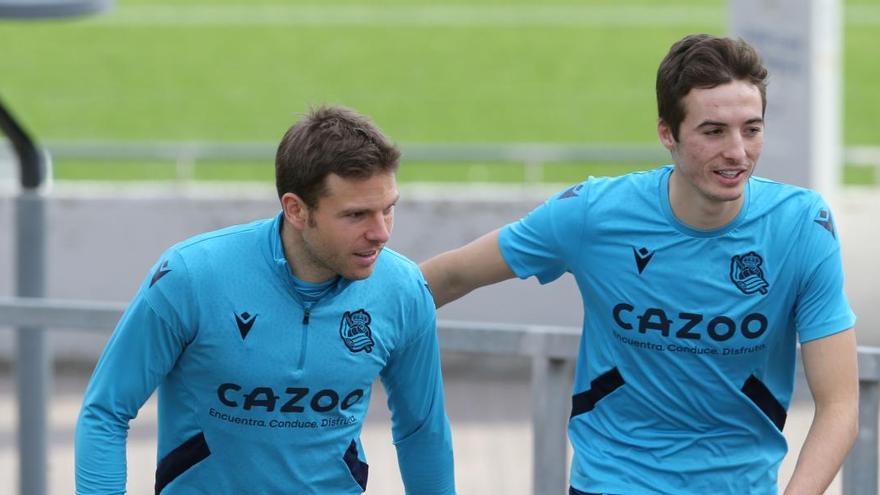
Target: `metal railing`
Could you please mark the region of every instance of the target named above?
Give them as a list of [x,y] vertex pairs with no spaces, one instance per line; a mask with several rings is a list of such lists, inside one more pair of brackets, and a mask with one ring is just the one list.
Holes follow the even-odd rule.
[[[505,162],[526,164],[526,182],[532,183],[541,181],[544,166],[555,163],[576,162],[589,163],[662,163],[670,161],[668,151],[658,144],[620,143],[404,143],[400,145],[407,162],[478,163]],[[177,180],[190,180],[194,173],[194,165],[200,161],[273,161],[276,143],[262,142],[165,142],[56,141],[47,143],[46,148],[55,159],[66,159],[105,161],[150,160],[175,163]],[[874,172],[874,183],[880,183],[880,146],[849,146],[844,149],[843,163],[872,168]],[[11,156],[9,146],[0,139],[0,157]]]
[[[525,182],[531,184],[540,183],[543,178],[543,167],[548,164],[562,162],[651,163],[663,163],[669,160],[669,153],[658,144],[562,143],[406,143],[401,145],[404,160],[414,163],[423,162],[456,163],[520,163],[525,165]],[[150,143],[124,142],[51,142],[46,145],[53,157],[60,159],[118,160],[142,159],[174,162],[176,180],[192,180],[196,162],[205,160],[226,161],[254,161],[273,162],[277,144],[265,142],[154,142]]]
[[[572,372],[578,349],[580,329],[568,327],[439,321],[438,327],[441,351],[530,357],[532,362],[531,387],[533,448],[533,494],[540,495],[567,493],[567,447],[566,428],[570,403]],[[842,482],[844,495],[876,495],[878,491],[878,418],[880,414],[880,348],[859,347],[860,429],[856,442],[843,467]],[[0,322],[25,332],[41,329],[110,331],[115,327],[125,307],[123,303],[91,302],[29,298],[0,298]],[[19,401],[25,392],[20,385]]]

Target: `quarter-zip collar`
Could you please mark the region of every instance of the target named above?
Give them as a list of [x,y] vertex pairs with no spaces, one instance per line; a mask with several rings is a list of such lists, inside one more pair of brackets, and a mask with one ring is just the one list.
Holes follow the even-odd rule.
[[[267,222],[268,230],[266,233],[268,237],[269,249],[269,258],[267,262],[271,263],[273,267],[273,271],[282,279],[282,283],[287,287],[293,296],[301,305],[306,306],[295,286],[291,267],[287,260],[285,255],[281,238],[281,229],[284,221],[283,212],[280,212],[272,222]],[[352,281],[341,276],[334,288],[329,291],[318,301],[311,305],[319,304],[333,298],[347,287]]]

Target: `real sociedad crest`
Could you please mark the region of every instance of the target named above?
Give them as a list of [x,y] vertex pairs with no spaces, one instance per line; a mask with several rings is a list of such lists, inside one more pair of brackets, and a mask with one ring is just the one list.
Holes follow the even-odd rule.
[[762,294],[767,294],[769,285],[765,278],[761,266],[764,260],[756,252],[752,251],[744,255],[737,255],[732,257],[730,269],[730,277],[734,284],[745,294],[752,294],[759,292]]
[[371,330],[369,326],[371,319],[370,315],[363,308],[353,312],[345,312],[341,321],[339,333],[343,341],[350,351],[357,352],[364,350],[368,353],[372,351],[374,344],[371,334]]

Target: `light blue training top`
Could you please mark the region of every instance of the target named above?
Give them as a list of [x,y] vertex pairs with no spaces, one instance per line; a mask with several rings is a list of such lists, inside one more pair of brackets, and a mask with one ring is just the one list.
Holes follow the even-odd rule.
[[535,276],[545,284],[571,271],[582,295],[585,316],[574,384],[569,436],[575,452],[570,476],[573,487],[583,492],[613,494],[776,494],[778,468],[788,448],[781,432],[794,387],[796,342],[808,342],[851,328],[856,320],[844,294],[839,242],[830,209],[816,192],[751,177],[739,216],[721,229],[706,231],[692,229],[675,218],[668,199],[668,181],[673,169],[669,166],[615,178],[591,178],[558,194],[520,220],[503,228],[498,245],[510,268],[521,278]]
[[159,415],[156,492],[164,495],[272,493],[329,495],[361,494],[366,488],[368,468],[359,436],[375,378],[381,378],[392,414],[392,433],[407,494],[454,494],[453,458],[449,425],[445,412],[433,300],[417,265],[389,249],[382,250],[371,277],[357,281],[341,280],[316,302],[302,302],[280,244],[281,216],[201,235],[170,248],[155,266],[126,311],[100,359],[87,390],[76,430],[76,494],[123,494],[126,481],[125,448],[128,424],[157,386]]

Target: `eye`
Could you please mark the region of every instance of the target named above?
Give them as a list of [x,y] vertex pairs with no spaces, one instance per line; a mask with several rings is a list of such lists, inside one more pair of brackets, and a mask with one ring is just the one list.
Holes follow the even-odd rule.
[[720,135],[724,132],[721,128],[711,128],[704,132],[704,134],[710,136],[715,136]]
[[761,133],[763,129],[762,128],[758,126],[753,126],[755,127],[751,127],[747,128],[747,133],[751,135],[756,135]]
[[365,212],[361,211],[355,211],[357,212],[352,212],[345,215],[348,218],[355,220],[362,218],[365,214]]
[[394,208],[395,205],[393,203],[392,205],[385,209],[383,212],[384,215],[389,215],[393,212]]

